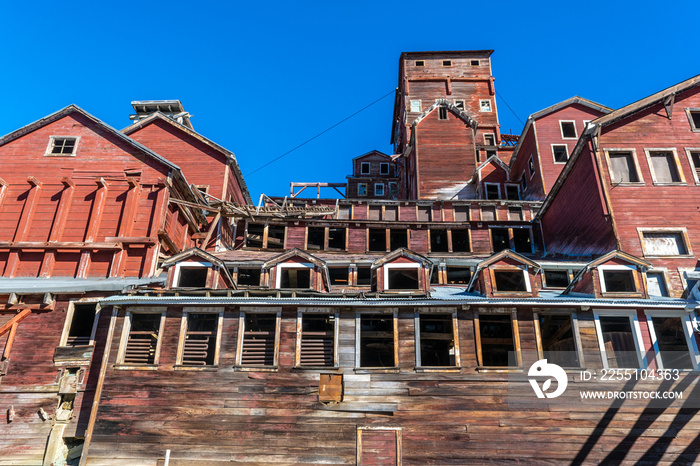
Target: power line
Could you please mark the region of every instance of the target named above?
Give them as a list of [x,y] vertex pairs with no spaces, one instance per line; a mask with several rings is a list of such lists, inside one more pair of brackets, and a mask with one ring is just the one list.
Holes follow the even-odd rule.
[[518,120],[524,127],[525,124],[522,120],[515,112],[506,101],[498,91],[496,91],[496,94],[503,102]]
[[312,137],[293,148],[256,169],[244,176],[250,176],[284,157],[303,146],[312,141],[348,120],[379,102],[389,96],[395,93],[395,89],[391,91],[369,104],[338,122]]

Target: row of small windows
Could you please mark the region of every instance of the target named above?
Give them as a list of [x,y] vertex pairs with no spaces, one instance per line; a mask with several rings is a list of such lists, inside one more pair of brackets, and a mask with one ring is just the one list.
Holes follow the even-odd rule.
[[[371,172],[371,168],[372,162],[360,162],[360,175],[369,175]],[[387,162],[379,162],[379,175],[390,175],[390,164]]]
[[[480,112],[492,112],[492,104],[490,99],[479,99],[479,108]],[[409,112],[422,112],[422,100],[410,100],[409,105]],[[447,107],[441,106],[438,109],[438,120],[447,120],[449,112]],[[465,100],[459,99],[453,101],[454,105],[458,110],[463,111],[465,110]],[[486,144],[490,146],[495,144]]]
[[[425,60],[416,60],[413,64],[417,67],[424,67],[425,65]],[[480,60],[476,59],[470,59],[469,62],[470,66],[479,66],[480,64]],[[448,67],[452,66],[452,60],[442,60],[442,66],[444,67]]]
[[[658,185],[673,184],[684,184],[686,181],[676,149],[644,149],[653,183]],[[608,160],[611,181],[616,184],[639,183],[644,183],[635,149],[607,149],[605,153]],[[696,182],[700,182],[700,149],[696,150],[687,150],[688,159],[694,174]]]
[[[374,183],[374,196],[385,196],[385,183]],[[358,183],[358,188],[357,193],[358,197],[364,197],[368,195],[368,183]],[[389,194],[394,195],[397,193],[397,182],[389,182],[388,185]]]
[[[399,337],[397,312],[359,312],[355,314],[356,334],[355,367],[363,369],[399,369]],[[235,366],[241,369],[277,369],[280,343],[281,311],[240,311]],[[514,311],[507,313],[476,312],[474,318],[474,329],[478,365],[483,368],[519,368],[522,364],[517,315]],[[457,313],[433,313],[417,312],[414,318],[416,368],[456,368],[461,366],[459,346]],[[299,312],[297,318],[296,347],[294,365],[301,368],[338,368],[339,314],[331,312]],[[594,321],[604,368],[642,368],[649,364],[642,352],[642,339],[639,333],[636,315],[621,313],[594,313]],[[180,336],[175,366],[196,367],[217,366],[219,362],[219,348],[222,336],[223,311],[203,313],[192,310],[183,312]],[[660,368],[697,370],[696,353],[689,317],[647,314],[647,324],[653,339]],[[153,366],[158,364],[166,313],[127,312],[117,364],[128,366]],[[534,322],[539,352],[549,361],[566,368],[582,367],[582,353],[577,341],[576,313],[536,313]]]

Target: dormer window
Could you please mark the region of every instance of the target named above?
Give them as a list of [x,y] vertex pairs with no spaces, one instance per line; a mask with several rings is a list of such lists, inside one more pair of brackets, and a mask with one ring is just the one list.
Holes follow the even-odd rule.
[[295,264],[284,264],[278,265],[277,280],[277,288],[307,289],[311,288],[311,273],[313,269],[311,264]]
[[417,290],[420,288],[419,283],[419,273],[421,269],[420,264],[390,264],[384,266],[385,288],[389,290]]
[[177,276],[175,280],[175,287],[184,288],[205,288],[207,285],[207,277],[209,269],[209,264],[198,264],[193,266],[183,265],[178,265]]
[[602,276],[603,278],[601,282],[603,292],[616,293],[632,293],[637,291],[634,278],[634,271],[630,269],[624,270],[602,270]]
[[49,156],[74,156],[77,147],[78,137],[69,137],[51,136],[50,139],[46,155]]
[[240,268],[239,266],[237,274],[237,286],[260,286],[261,268]]
[[494,292],[531,292],[529,278],[525,275],[528,273],[524,270],[518,269],[508,269],[506,270],[492,270],[492,272]]

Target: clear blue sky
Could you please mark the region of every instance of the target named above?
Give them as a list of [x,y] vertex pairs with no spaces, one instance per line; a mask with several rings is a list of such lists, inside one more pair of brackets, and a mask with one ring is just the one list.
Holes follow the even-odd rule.
[[[235,153],[245,176],[397,87],[398,59],[401,51],[495,49],[492,62],[497,91],[523,121],[533,112],[577,94],[615,109],[700,73],[697,31],[700,2],[665,3],[642,1],[625,6],[612,2],[498,2],[357,1],[183,2],[37,2],[20,7],[20,2],[4,2],[0,86],[0,134],[5,134],[73,103],[118,129],[128,126],[131,100],[179,99],[192,115],[194,129]],[[290,181],[344,182],[353,157],[374,149],[392,153],[389,144],[393,99],[389,97],[274,164],[246,178],[255,203],[261,192],[271,195],[287,195]],[[519,133],[523,125],[499,98],[498,107],[502,131]]]

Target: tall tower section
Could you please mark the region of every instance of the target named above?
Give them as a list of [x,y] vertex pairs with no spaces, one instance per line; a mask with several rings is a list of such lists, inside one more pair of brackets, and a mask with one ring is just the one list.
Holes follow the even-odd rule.
[[478,184],[474,180],[475,170],[491,156],[497,156],[500,149],[503,153],[501,157],[506,164],[512,149],[503,151],[499,146],[501,138],[490,58],[493,50],[422,52],[403,52],[399,61],[399,79],[395,102],[391,141],[394,146],[400,175],[400,196],[409,199],[466,199],[479,197]]

